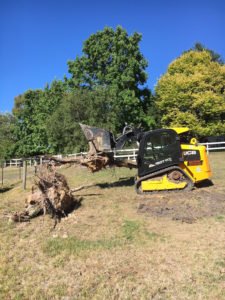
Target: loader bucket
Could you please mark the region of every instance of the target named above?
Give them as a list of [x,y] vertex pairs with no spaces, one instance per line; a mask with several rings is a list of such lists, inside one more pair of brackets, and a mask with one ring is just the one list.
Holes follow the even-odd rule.
[[81,128],[85,136],[89,143],[89,148],[90,146],[89,152],[93,153],[100,152],[111,152],[115,145],[114,139],[112,133],[106,130],[100,128],[88,126],[89,125],[82,124],[80,123]]

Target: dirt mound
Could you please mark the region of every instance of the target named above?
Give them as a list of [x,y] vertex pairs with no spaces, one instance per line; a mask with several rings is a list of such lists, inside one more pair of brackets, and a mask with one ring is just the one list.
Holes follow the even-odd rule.
[[152,216],[162,217],[166,217],[170,218],[174,220],[179,220],[183,222],[192,223],[196,221],[197,219],[206,217],[217,216],[225,214],[225,191],[218,191],[215,189],[200,189],[189,192],[179,193],[169,193],[165,195],[158,195],[146,196],[140,203],[138,209],[139,213],[146,213]]

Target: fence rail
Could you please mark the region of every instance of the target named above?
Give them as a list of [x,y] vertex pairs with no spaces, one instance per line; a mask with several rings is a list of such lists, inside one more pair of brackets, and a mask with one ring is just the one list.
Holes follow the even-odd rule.
[[[133,160],[137,157],[138,149],[134,148],[135,149],[125,149],[114,151],[115,158],[125,158]],[[199,143],[199,145],[204,145],[206,148],[208,154],[211,151],[219,150],[220,151],[225,150],[225,142],[211,142],[209,143]],[[23,160],[22,158],[19,158],[15,159],[7,160],[3,163],[5,167],[18,167],[22,166]],[[29,166],[42,164],[44,161],[44,156],[39,156],[39,157],[32,158],[28,158],[26,159],[28,167]],[[87,154],[87,152],[79,152],[81,153],[77,153],[65,155],[55,155],[55,157],[57,157],[62,158],[63,156],[72,157],[76,157],[78,156]]]
[[220,150],[225,150],[225,142],[211,142],[209,143],[200,143],[200,145],[202,145],[206,146],[207,153],[209,153],[209,151]]
[[[23,165],[23,161],[26,160],[27,166],[34,166],[39,165],[45,162],[44,160],[44,156],[37,156],[39,157],[27,158],[22,158],[6,160],[3,162],[3,166],[6,167],[21,167]],[[55,155],[55,157],[62,157],[62,155]]]

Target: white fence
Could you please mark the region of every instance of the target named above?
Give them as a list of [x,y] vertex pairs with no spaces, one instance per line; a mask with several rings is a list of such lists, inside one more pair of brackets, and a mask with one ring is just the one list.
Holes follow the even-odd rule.
[[[22,167],[23,163],[23,160],[26,160],[27,164],[27,166],[34,166],[39,165],[45,162],[44,157],[45,156],[36,156],[38,157],[27,158],[21,159],[23,158],[12,159],[4,161],[3,164],[4,167]],[[62,155],[55,155],[55,157],[59,157],[62,158]]]
[[[17,159],[12,159],[4,161],[3,165],[5,166],[3,167],[22,167],[23,161],[22,157]],[[41,155],[40,157],[32,158],[28,158],[26,159],[28,167],[29,166],[35,165],[42,164],[43,157]]]
[[[115,151],[115,156],[113,157],[120,158],[135,159],[137,155],[138,149],[125,149],[121,150]],[[199,145],[204,145],[206,148],[208,155],[210,151],[216,151],[214,150],[220,151],[225,150],[225,142],[211,142],[209,143],[199,143]]]
[[[117,158],[125,158],[133,160],[136,158],[138,151],[137,147],[133,149],[130,149],[114,150],[114,157]],[[199,143],[199,145],[204,145],[206,148],[208,154],[210,151],[221,150],[225,150],[225,142],[214,142],[210,143]],[[75,157],[84,154],[85,156],[86,152],[82,152],[80,153],[70,154],[66,156],[71,156]]]
[[[138,152],[138,149],[124,149],[115,151],[114,150],[115,158],[126,158],[131,160],[135,160],[136,157]],[[199,145],[203,145],[206,146],[207,154],[211,151],[221,151],[225,150],[225,142],[213,142],[209,143],[199,143]],[[22,166],[22,159],[12,159],[4,162],[4,167],[17,167]],[[25,159],[27,160],[27,164],[31,166],[32,165],[42,164],[44,162],[42,156],[38,156],[40,157]],[[75,157],[86,154],[86,152],[80,152],[82,153],[77,153],[65,155],[65,156],[70,157]],[[54,156],[62,158],[64,156],[60,155],[56,155]]]
[[209,151],[221,150],[225,150],[225,142],[211,142],[209,143],[200,143],[198,144],[206,146],[207,153],[209,153]]

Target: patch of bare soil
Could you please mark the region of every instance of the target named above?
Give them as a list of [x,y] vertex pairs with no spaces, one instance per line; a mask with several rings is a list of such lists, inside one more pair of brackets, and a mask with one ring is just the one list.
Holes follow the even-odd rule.
[[141,201],[138,207],[138,212],[147,214],[151,216],[163,217],[167,217],[172,219],[188,223],[192,223],[201,218],[224,215],[225,213],[225,190],[218,190],[213,187],[211,188],[204,188],[198,189],[188,192],[172,192],[165,195],[157,195],[155,194],[151,196],[150,195],[146,196]]

